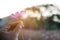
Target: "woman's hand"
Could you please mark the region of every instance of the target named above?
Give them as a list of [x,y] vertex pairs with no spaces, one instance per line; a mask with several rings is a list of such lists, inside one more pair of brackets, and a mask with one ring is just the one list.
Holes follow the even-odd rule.
[[11,31],[8,31],[11,26],[12,25],[8,25],[1,29],[0,30],[0,40],[18,40],[18,37],[20,29],[20,25],[23,26],[21,24],[17,24],[15,29]]

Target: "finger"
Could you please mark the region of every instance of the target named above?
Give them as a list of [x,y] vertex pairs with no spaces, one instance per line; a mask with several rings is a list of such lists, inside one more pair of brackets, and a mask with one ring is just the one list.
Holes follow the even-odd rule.
[[18,33],[20,29],[22,29],[24,26],[23,21],[19,21],[21,22],[16,26],[17,27],[13,30]]
[[0,30],[6,32],[8,31],[8,29],[12,26],[9,25],[7,25]]
[[23,21],[19,22],[22,24],[20,24],[23,28],[24,26]]
[[16,35],[18,35],[22,26],[20,23],[16,26],[16,27],[12,32]]

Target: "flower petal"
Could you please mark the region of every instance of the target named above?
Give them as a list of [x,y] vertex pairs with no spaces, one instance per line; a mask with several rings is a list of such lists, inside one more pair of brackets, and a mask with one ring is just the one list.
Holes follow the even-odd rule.
[[17,17],[13,14],[11,14],[11,18],[15,18],[14,19]]

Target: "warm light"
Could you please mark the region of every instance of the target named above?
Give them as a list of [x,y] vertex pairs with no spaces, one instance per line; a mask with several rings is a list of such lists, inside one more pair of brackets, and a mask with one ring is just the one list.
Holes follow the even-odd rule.
[[26,14],[26,10],[25,12],[24,10],[20,12],[21,17],[22,19],[26,19],[27,18],[29,14],[27,12]]
[[24,14],[22,17],[22,19],[26,19],[28,16],[28,14]]
[[26,10],[26,15],[28,15],[28,16],[33,18],[37,18],[37,20],[40,20],[41,14],[39,12],[27,11]]

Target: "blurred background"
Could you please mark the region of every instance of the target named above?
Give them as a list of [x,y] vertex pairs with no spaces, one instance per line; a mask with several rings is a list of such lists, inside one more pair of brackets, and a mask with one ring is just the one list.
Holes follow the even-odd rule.
[[9,15],[18,11],[21,12],[19,11],[24,9],[24,8],[33,6],[37,5],[48,4],[53,4],[57,6],[58,7],[60,7],[59,3],[60,5],[60,0],[56,1],[58,0],[0,0],[0,18],[2,18]]

